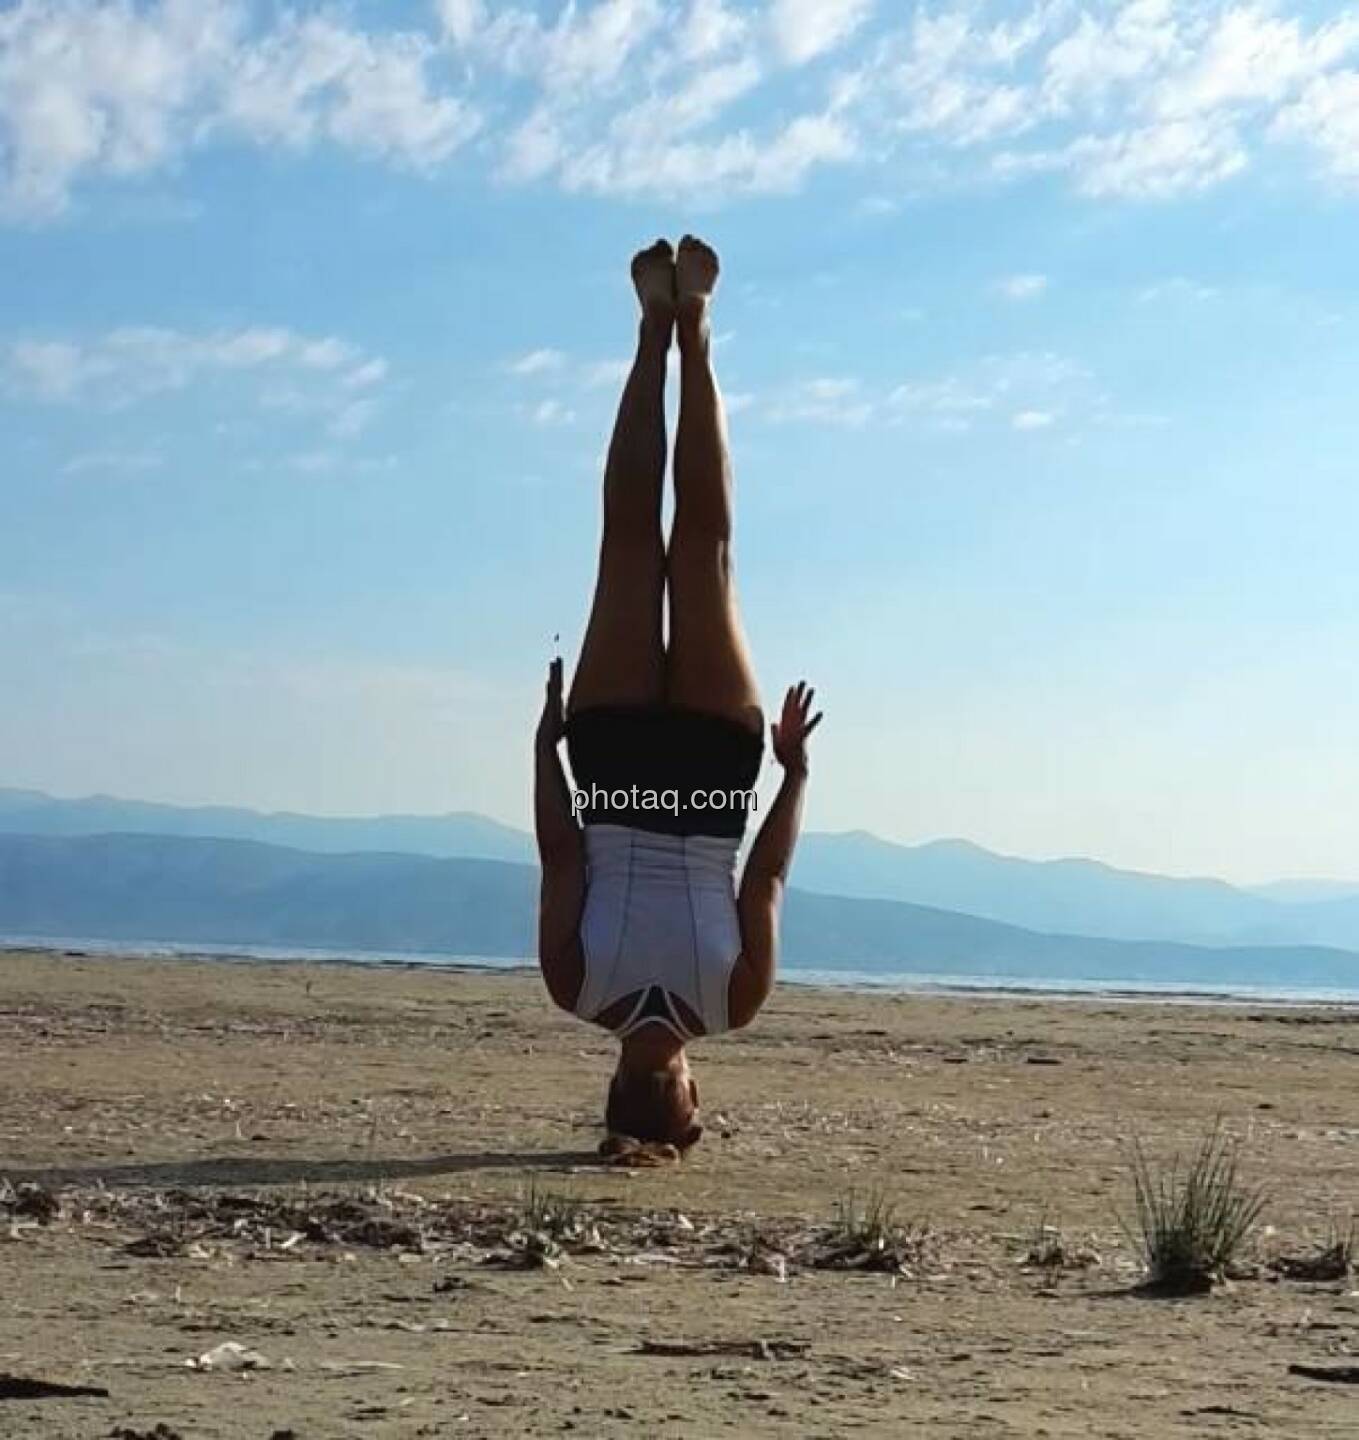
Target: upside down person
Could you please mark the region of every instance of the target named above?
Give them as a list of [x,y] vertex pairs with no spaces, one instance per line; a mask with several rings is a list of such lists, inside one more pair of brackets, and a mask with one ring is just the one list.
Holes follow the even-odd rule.
[[[592,608],[568,698],[564,699],[561,660],[553,660],[535,746],[535,828],[541,863],[539,957],[545,983],[555,1004],[616,1034],[621,1048],[607,1097],[605,1154],[665,1146],[682,1155],[702,1134],[687,1047],[693,1040],[750,1025],[771,992],[776,972],[779,909],[800,824],[808,770],[806,741],[820,720],[805,682],[789,689],[770,736],[783,781],[736,881],[736,860],[764,750],[764,718],[732,579],[732,474],[721,398],[712,365],[710,307],[719,272],[717,255],[703,242],[685,236],[677,253],[663,240],[633,258],[632,275],[642,309],[637,351],[621,400],[606,463],[602,544]],[[661,526],[666,447],[664,400],[668,352],[678,342],[681,394],[674,457],[675,505],[668,547]],[[563,737],[578,790],[574,805],[558,752]]]

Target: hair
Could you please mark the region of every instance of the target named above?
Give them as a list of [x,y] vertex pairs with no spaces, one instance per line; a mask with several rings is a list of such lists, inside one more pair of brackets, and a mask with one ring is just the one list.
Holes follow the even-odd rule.
[[702,1126],[697,1123],[697,1096],[687,1075],[668,1070],[634,1071],[620,1068],[610,1081],[605,1116],[608,1137],[601,1146],[601,1153],[622,1158],[639,1147],[649,1146],[673,1149],[674,1154],[664,1158],[678,1158],[702,1136]]

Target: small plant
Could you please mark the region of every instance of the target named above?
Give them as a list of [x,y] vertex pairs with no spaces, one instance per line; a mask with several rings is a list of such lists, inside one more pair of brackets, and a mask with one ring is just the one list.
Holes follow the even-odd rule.
[[1297,1256],[1283,1255],[1276,1258],[1269,1266],[1275,1273],[1287,1279],[1318,1282],[1346,1281],[1355,1268],[1356,1244],[1359,1240],[1359,1220],[1352,1215],[1346,1223],[1332,1217],[1325,1242],[1310,1254]]
[[1067,1266],[1070,1257],[1060,1226],[1049,1223],[1048,1213],[1045,1208],[1040,1214],[1022,1263],[1026,1267],[1040,1269],[1061,1269]]
[[817,1268],[858,1269],[904,1273],[921,1260],[929,1232],[925,1225],[910,1227],[898,1221],[895,1204],[880,1190],[862,1194],[851,1188],[835,1204],[831,1223],[823,1233],[811,1262]]
[[573,1197],[539,1188],[531,1178],[522,1193],[518,1218],[519,1226],[524,1230],[544,1235],[554,1240],[571,1237],[581,1230],[583,1223],[583,1211],[581,1203]]
[[897,1236],[900,1230],[895,1218],[897,1206],[881,1191],[871,1191],[863,1196],[851,1188],[835,1202],[832,1229],[832,1237],[865,1250],[881,1250]]
[[1123,1228],[1142,1255],[1147,1274],[1146,1288],[1164,1293],[1202,1293],[1223,1279],[1258,1223],[1266,1201],[1263,1188],[1246,1183],[1241,1173],[1239,1141],[1224,1133],[1220,1120],[1206,1137],[1192,1161],[1183,1170],[1178,1155],[1168,1170],[1154,1171],[1138,1139],[1132,1142],[1130,1160],[1134,1190],[1134,1214],[1131,1223],[1123,1221]]
[[1059,1225],[1048,1220],[1049,1213],[1045,1207],[1039,1214],[1037,1222],[1029,1238],[1028,1245],[1019,1263],[1024,1269],[1048,1271],[1083,1270],[1101,1266],[1103,1262],[1099,1253],[1088,1245],[1075,1245]]

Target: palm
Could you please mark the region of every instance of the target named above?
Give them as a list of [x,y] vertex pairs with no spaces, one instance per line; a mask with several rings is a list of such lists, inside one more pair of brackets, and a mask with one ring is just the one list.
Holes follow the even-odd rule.
[[543,708],[538,727],[538,737],[541,742],[554,745],[561,739],[565,729],[565,711],[563,695],[563,664],[559,657],[551,662],[547,681]]
[[776,758],[785,769],[806,769],[806,741],[822,720],[822,712],[812,713],[812,703],[815,691],[802,681],[786,692],[780,718],[772,727],[773,748]]

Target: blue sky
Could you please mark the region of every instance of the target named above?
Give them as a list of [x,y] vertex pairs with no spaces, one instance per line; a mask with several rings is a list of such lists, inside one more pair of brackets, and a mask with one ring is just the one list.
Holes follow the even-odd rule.
[[0,784],[329,812],[470,808],[525,822],[528,736],[554,631],[574,650],[593,579],[600,461],[634,324],[626,262],[637,245],[695,228],[722,250],[718,366],[733,403],[742,599],[766,694],[806,674],[825,696],[809,822],[914,841],[954,834],[1023,855],[1087,854],[1141,868],[1232,877],[1359,873],[1359,485],[1359,8],[1160,3],[914,6],[857,0],[596,0],[578,5],[115,3],[19,0],[0,15]]

